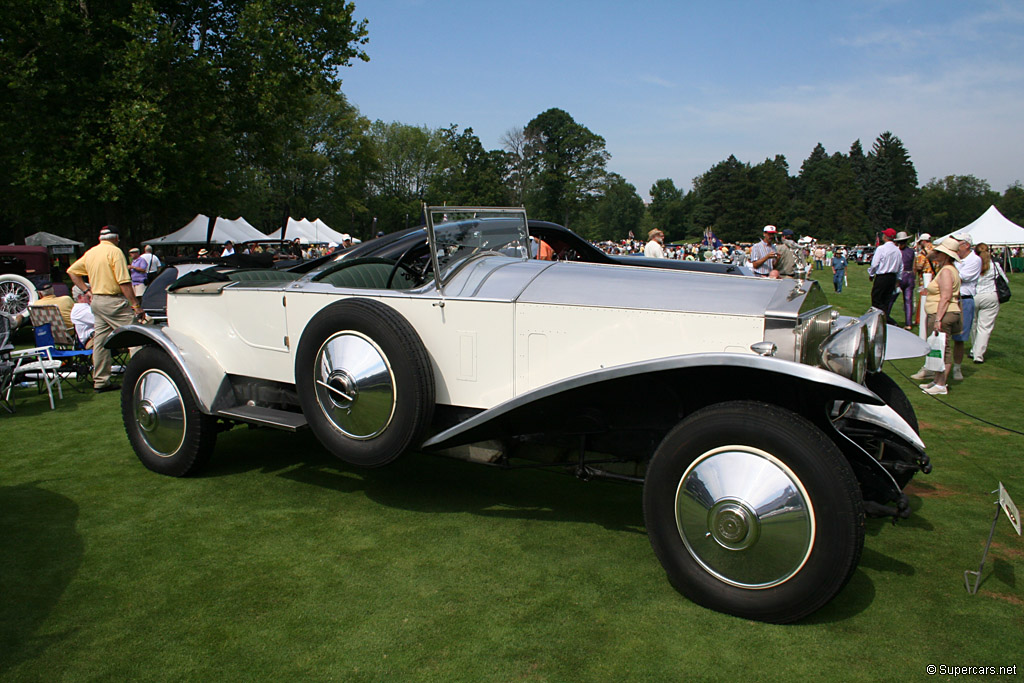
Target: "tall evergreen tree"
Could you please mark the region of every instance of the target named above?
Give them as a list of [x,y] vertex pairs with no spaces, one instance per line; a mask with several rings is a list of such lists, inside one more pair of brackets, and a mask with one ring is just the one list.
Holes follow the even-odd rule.
[[[870,167],[872,173],[880,173],[879,177],[870,182],[869,199],[876,202],[883,182],[887,182],[888,188],[884,191],[889,195],[890,207],[890,225],[886,225],[881,228],[894,227],[901,230],[909,227],[911,222],[918,181],[916,170],[901,140],[887,130],[877,138],[869,156],[875,161]],[[884,207],[874,211],[874,216],[885,216]],[[869,215],[873,214],[869,208]]]
[[866,196],[867,190],[869,183],[869,173],[868,160],[864,153],[863,148],[859,139],[857,139],[851,145],[850,151],[848,155],[851,169],[853,173],[862,195]]
[[772,159],[768,159],[752,168],[751,177],[757,189],[757,193],[755,202],[757,214],[753,222],[757,224],[784,224],[790,208],[791,194],[791,180],[787,161],[783,155],[777,155]]
[[696,237],[703,228],[712,227],[718,237],[724,241],[745,241],[759,238],[757,225],[752,222],[756,213],[757,187],[751,179],[749,164],[742,163],[733,154],[694,180],[695,203],[692,222],[697,230],[691,237]]
[[868,222],[871,232],[876,235],[882,231],[893,226],[894,222],[894,212],[895,194],[889,165],[880,160],[875,155],[868,156],[869,180],[866,198]]

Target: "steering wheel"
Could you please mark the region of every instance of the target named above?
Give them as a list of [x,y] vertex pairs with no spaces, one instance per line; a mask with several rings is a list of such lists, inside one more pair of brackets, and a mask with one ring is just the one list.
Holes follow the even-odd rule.
[[428,259],[420,271],[405,262],[415,251],[423,246],[422,244],[414,244],[404,251],[401,255],[395,262],[390,272],[386,282],[386,287],[390,289],[396,275],[400,269],[404,271],[414,285],[418,285],[424,282],[428,268],[430,267],[430,259]]

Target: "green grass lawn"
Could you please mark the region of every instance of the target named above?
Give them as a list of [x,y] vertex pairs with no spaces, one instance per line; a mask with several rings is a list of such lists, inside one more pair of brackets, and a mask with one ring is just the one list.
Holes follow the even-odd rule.
[[[964,588],[963,571],[977,568],[995,509],[991,492],[1001,480],[1023,505],[1022,436],[985,425],[951,407],[1024,432],[1024,361],[1020,331],[1024,323],[1024,276],[1013,276],[1015,299],[1003,307],[984,366],[964,365],[966,379],[940,400],[921,394],[907,378],[920,364],[906,360],[886,369],[907,391],[918,412],[935,470],[908,487],[914,515],[896,525],[870,519],[861,565],[844,591],[819,613],[796,625],[774,626],[729,617],[695,606],[671,589],[644,533],[639,487],[602,482],[582,483],[563,475],[537,471],[505,472],[433,456],[413,455],[380,470],[352,470],[326,454],[311,435],[237,428],[222,435],[205,476],[182,480],[152,474],[137,461],[122,430],[118,394],[66,394],[54,412],[34,389],[17,390],[17,415],[0,415],[0,678],[13,681],[154,680],[658,680],[921,680],[928,666],[1016,665],[1024,669],[1024,575],[1024,545],[1004,517],[999,520],[980,591],[971,597]],[[829,298],[848,314],[862,313],[870,305],[866,268],[853,266],[847,291],[834,296],[829,276],[822,281]]]

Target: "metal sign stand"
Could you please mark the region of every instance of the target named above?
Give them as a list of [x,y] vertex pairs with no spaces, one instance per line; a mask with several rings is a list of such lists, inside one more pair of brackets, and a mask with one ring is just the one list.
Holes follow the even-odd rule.
[[[964,577],[966,588],[969,594],[975,595],[981,582],[981,576],[984,566],[1001,510],[997,501],[995,515],[993,520],[988,538],[979,567],[977,571],[965,570]],[[971,584],[970,574],[975,577],[973,587]]]
[[[995,502],[996,510],[978,570],[974,571],[968,570],[964,572],[965,585],[969,594],[975,595],[981,583],[981,576],[991,544],[1001,511],[1005,511],[1014,529],[1021,535],[1021,523],[1018,510],[1001,482],[998,489],[992,491],[993,494],[998,493],[1000,498]],[[971,581],[972,574],[975,578],[973,587]]]

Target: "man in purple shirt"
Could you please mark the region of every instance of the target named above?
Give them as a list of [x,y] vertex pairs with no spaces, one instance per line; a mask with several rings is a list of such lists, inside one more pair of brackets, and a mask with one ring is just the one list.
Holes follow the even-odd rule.
[[148,263],[145,259],[141,257],[140,249],[132,247],[129,251],[129,268],[133,290],[137,297],[141,297],[146,288],[145,280]]

